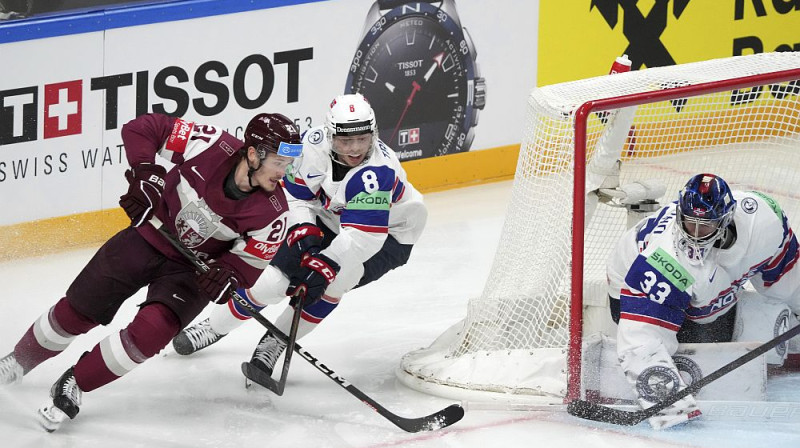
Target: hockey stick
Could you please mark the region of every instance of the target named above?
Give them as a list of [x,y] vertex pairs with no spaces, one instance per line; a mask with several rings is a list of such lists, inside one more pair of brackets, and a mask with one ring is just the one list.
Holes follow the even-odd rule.
[[[296,344],[297,333],[302,309],[302,302],[298,299],[294,307],[294,312],[291,326],[280,380],[276,382],[273,378],[261,370],[255,367],[249,362],[243,362],[241,366],[242,372],[247,379],[260,385],[270,390],[281,397],[283,393],[288,375],[291,358]],[[246,388],[250,385],[246,383]]]
[[696,392],[710,383],[752,360],[762,355],[782,343],[800,334],[800,324],[716,370],[708,375],[679,391],[668,396],[661,401],[646,409],[635,411],[625,411],[601,405],[593,402],[582,400],[576,400],[569,403],[566,410],[572,415],[584,419],[627,426],[635,425],[655,415],[662,410],[672,405],[681,399]]
[[[295,344],[296,336],[299,323],[300,312],[298,300],[298,308],[295,309],[295,313],[290,331],[290,337],[287,341],[287,346],[289,349],[285,355],[282,373],[279,381],[275,381],[271,376],[261,374],[256,382],[280,396],[283,393],[287,379],[292,350]],[[203,273],[210,269],[210,268],[170,233],[158,218],[154,217],[150,220],[160,233],[185,257],[195,265],[196,269]],[[235,292],[231,295],[236,301],[248,314],[265,327],[269,329],[271,324],[268,320],[261,315],[248,301]],[[243,362],[242,369],[244,375],[249,378],[245,365],[250,365]]]
[[[397,415],[388,410],[326,366],[295,342],[293,350],[333,381],[398,427],[408,432],[430,431],[447,427],[461,420],[464,415],[464,409],[458,404],[453,404],[435,413],[420,418],[405,418]],[[151,222],[157,223],[156,228],[169,242],[201,272],[207,271],[209,267],[170,233],[154,218]],[[231,295],[233,299],[251,314],[253,318],[264,326],[276,336],[287,342],[287,349],[289,338],[273,324],[254,309],[247,301],[234,291]]]

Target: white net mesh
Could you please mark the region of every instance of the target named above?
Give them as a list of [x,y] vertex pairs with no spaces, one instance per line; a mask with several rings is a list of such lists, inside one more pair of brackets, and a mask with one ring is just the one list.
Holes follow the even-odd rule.
[[[568,374],[566,355],[569,339],[573,190],[575,111],[583,102],[800,68],[800,52],[761,54],[649,69],[533,89],[529,97],[526,123],[509,207],[493,266],[482,295],[469,301],[466,318],[437,339],[430,347],[405,355],[398,376],[410,386],[436,394],[461,398],[480,392],[503,392],[503,399],[539,397],[560,401],[566,394],[568,381],[577,381]],[[704,93],[678,100],[650,102],[636,107],[632,125],[612,119],[619,113],[593,113],[587,120],[587,162],[596,163],[600,157],[621,161],[620,184],[653,179],[663,182],[668,190],[661,204],[677,199],[677,191],[693,174],[710,171],[723,177],[735,189],[756,189],[769,194],[781,203],[790,218],[800,223],[800,81],[787,81],[731,91]],[[584,317],[584,335],[606,328],[605,262],[612,246],[626,228],[627,210],[598,204],[586,226],[583,309],[601,308],[600,320]],[[621,133],[624,144],[604,152],[601,137]]]

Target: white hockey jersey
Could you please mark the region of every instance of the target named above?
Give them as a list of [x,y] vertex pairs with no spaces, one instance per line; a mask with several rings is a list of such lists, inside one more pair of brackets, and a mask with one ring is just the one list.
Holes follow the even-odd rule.
[[366,163],[350,169],[341,181],[334,181],[330,145],[324,125],[310,129],[303,135],[303,154],[295,160],[284,180],[286,190],[290,193],[289,202],[290,210],[289,225],[304,222],[314,222],[318,216],[326,226],[338,233],[329,247],[321,252],[341,264],[347,263],[363,263],[380,250],[389,233],[402,244],[414,244],[419,239],[427,218],[427,213],[422,196],[407,180],[406,174],[394,152],[379,140]]
[[[670,204],[628,231],[620,240],[608,261],[609,296],[621,299],[621,319],[635,320],[677,331],[685,318],[701,323],[707,323],[726,313],[737,300],[737,292],[749,281],[761,295],[792,303],[790,307],[799,311],[800,301],[793,300],[800,287],[797,269],[793,270],[798,258],[797,241],[786,217],[777,202],[762,193],[734,191],[737,206],[734,216],[736,241],[726,249],[713,248],[702,264],[690,263],[685,242],[676,240],[676,204]],[[783,277],[792,272],[792,280],[786,281]]]
[[[617,349],[621,364],[628,380],[635,388],[643,406],[659,401],[664,393],[674,392],[684,385],[671,357],[678,348],[677,333],[686,318],[701,324],[711,322],[731,310],[738,299],[738,294],[748,281],[761,295],[786,302],[796,313],[800,312],[800,269],[795,266],[798,259],[798,243],[785,215],[776,201],[761,193],[734,191],[733,195],[737,202],[733,220],[736,234],[735,242],[725,249],[713,247],[702,263],[691,262],[686,252],[691,250],[682,239],[677,238],[676,203],[672,203],[627,231],[618,242],[607,263],[609,295],[620,300],[620,317],[617,335]],[[649,420],[655,428],[670,426],[700,414],[692,397],[687,397]],[[653,384],[662,385],[654,389]]]

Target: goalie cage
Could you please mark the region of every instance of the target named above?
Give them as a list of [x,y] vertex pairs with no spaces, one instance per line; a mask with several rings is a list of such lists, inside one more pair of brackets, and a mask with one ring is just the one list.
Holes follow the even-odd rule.
[[608,253],[626,228],[627,209],[594,202],[586,192],[597,188],[607,172],[620,160],[619,184],[656,179],[664,183],[667,194],[659,200],[662,205],[677,199],[678,190],[693,174],[710,171],[723,177],[733,188],[762,191],[777,199],[797,227],[800,222],[800,52],[747,55],[643,70],[535,88],[528,97],[524,133],[507,213],[491,270],[481,296],[468,301],[466,317],[437,338],[430,347],[406,353],[397,372],[401,381],[414,389],[454,399],[525,404],[560,404],[582,396],[582,383],[594,368],[582,362],[581,351],[589,335],[607,334],[616,337],[608,309],[605,268]]

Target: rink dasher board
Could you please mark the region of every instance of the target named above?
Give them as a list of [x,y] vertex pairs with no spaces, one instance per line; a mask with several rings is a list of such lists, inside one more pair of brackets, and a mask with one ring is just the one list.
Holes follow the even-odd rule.
[[[701,419],[707,421],[774,422],[787,423],[800,423],[800,402],[735,401],[697,401],[703,414]],[[567,405],[533,405],[517,403],[504,404],[496,402],[484,402],[467,401],[461,403],[467,412],[471,410],[498,410],[548,412],[566,412]],[[613,405],[614,408],[631,412],[640,410],[639,406],[629,405]]]

